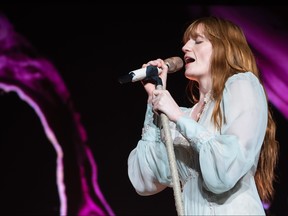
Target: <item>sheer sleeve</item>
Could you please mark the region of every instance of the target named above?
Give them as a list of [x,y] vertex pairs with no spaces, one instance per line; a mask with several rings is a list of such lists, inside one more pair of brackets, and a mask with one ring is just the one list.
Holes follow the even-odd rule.
[[142,137],[137,144],[136,148],[131,151],[128,158],[128,175],[131,182],[134,187],[139,194],[144,195],[151,195],[157,193],[161,191],[171,184],[171,179],[167,155],[166,148],[164,144],[161,140],[160,129],[156,125],[154,121],[153,115],[152,108],[150,104],[148,104],[147,107],[142,134]]
[[206,188],[215,193],[222,193],[229,190],[236,184],[238,180],[251,170],[256,167],[267,124],[267,103],[265,94],[263,89],[257,78],[251,72],[240,73],[231,77],[227,82],[224,89],[221,107],[226,120],[221,129],[220,134],[214,134],[210,132],[203,126],[199,124],[192,119],[187,117],[181,117],[176,124],[179,131],[186,137],[189,142],[199,153],[199,158],[200,166]]

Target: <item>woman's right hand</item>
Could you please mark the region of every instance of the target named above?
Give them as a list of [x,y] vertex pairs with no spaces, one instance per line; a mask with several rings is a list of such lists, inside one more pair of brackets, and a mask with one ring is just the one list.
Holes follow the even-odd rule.
[[[161,73],[159,74],[159,78],[161,78],[163,87],[163,89],[166,89],[166,83],[167,77],[168,67],[164,61],[165,60],[160,59],[156,59],[156,60],[149,61],[148,63],[142,65],[142,68],[144,68],[150,65],[155,66],[159,68],[161,68]],[[153,103],[151,102],[152,100],[153,92],[156,88],[155,83],[152,83],[148,81],[143,80],[142,83],[148,95],[148,103]]]

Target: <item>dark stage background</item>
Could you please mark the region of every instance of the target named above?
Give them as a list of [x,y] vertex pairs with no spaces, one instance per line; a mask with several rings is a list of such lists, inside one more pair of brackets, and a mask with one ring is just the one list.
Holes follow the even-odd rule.
[[[51,61],[59,71],[71,94],[77,111],[81,114],[81,120],[87,131],[89,142],[98,166],[98,179],[101,190],[116,215],[176,215],[173,193],[172,189],[168,189],[157,195],[146,197],[138,196],[129,181],[127,174],[127,156],[140,139],[146,104],[146,95],[140,83],[118,84],[118,77],[140,67],[143,63],[159,57],[182,56],[182,34],[187,24],[195,18],[210,14],[207,5],[171,5],[167,4],[163,7],[152,4],[139,5],[123,4],[100,5],[89,3],[46,3],[40,4],[0,4],[0,8],[14,26],[16,31],[25,37],[38,50],[39,54]],[[58,211],[58,203],[57,190],[55,182],[55,151],[45,136],[40,122],[33,109],[18,98],[14,93],[0,95],[1,171],[2,181],[1,190],[2,206],[0,212],[9,215],[50,215]],[[283,215],[288,213],[287,192],[287,122],[282,113],[273,107],[278,127],[277,136],[280,143],[280,158],[277,170],[279,179],[276,185],[276,195],[269,211],[270,215]],[[182,106],[188,105],[185,93],[186,80],[181,72],[169,75],[167,87]],[[288,10],[279,7],[270,10],[274,15],[285,19],[287,30]]]

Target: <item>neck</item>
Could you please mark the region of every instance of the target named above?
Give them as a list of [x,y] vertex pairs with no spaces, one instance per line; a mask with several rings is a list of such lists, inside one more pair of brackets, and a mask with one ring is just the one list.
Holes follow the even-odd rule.
[[202,93],[200,96],[200,100],[198,101],[199,111],[196,116],[196,121],[198,122],[200,119],[202,115],[205,110],[207,103],[210,101],[211,97],[211,91],[209,91],[205,94]]
[[207,90],[209,91],[202,92],[204,91],[200,92],[200,99],[199,100],[200,104],[206,103],[210,100],[211,94],[211,90]]

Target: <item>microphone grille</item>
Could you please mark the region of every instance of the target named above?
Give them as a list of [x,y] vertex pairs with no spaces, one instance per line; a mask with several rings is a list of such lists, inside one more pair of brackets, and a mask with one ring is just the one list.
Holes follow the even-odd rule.
[[169,73],[173,73],[178,71],[182,68],[184,64],[182,59],[180,57],[174,56],[175,57],[171,57],[164,60],[167,65],[169,69],[168,70]]

